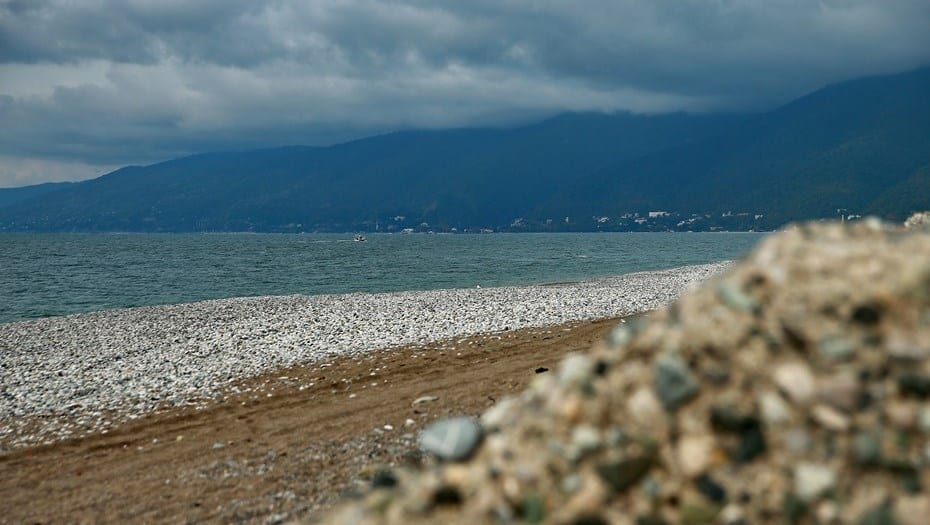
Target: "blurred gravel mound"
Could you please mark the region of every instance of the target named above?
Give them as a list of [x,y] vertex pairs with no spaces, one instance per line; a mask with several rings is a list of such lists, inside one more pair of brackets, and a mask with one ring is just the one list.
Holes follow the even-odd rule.
[[520,397],[503,401],[481,416],[484,436],[466,463],[437,463],[423,472],[395,471],[396,485],[376,489],[330,516],[327,523],[477,523],[636,524],[845,523],[918,525],[930,518],[930,235],[891,227],[870,219],[854,224],[808,224],[766,238],[746,260],[658,313],[619,326],[604,344],[585,355],[569,356],[556,371],[541,375]]

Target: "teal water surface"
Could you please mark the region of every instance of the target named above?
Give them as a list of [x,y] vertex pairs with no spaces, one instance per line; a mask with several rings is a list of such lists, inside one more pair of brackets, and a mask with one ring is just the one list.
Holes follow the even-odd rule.
[[542,233],[534,234],[450,235],[370,235],[365,242],[354,242],[351,235],[316,234],[0,234],[0,322],[125,307],[176,303],[241,296],[394,291],[575,281],[597,277],[733,259],[747,252],[764,234],[744,233]]

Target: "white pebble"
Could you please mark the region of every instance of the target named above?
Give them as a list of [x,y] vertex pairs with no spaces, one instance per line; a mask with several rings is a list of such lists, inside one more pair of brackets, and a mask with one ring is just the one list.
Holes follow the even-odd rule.
[[822,494],[832,488],[836,482],[836,475],[829,467],[822,465],[811,463],[800,463],[795,468],[795,493],[802,501],[807,502],[813,501]]

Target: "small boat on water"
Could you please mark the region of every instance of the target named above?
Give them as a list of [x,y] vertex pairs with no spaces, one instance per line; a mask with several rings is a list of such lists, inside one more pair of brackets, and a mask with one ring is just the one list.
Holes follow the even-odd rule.
[[363,235],[359,234],[356,234],[354,238],[354,241],[358,242],[362,242],[366,241],[366,239]]

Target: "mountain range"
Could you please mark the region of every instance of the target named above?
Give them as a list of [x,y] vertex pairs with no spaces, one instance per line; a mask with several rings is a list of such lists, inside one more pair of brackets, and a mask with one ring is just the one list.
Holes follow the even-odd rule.
[[929,67],[904,73],[864,78],[831,85],[766,113],[717,115],[563,114],[541,122],[512,129],[464,129],[396,132],[326,147],[292,146],[252,151],[206,153],[146,166],[130,166],[84,182],[0,189],[0,231],[367,231],[504,229],[511,230],[772,229],[792,220],[873,214],[900,220],[912,211],[930,209],[930,71]]

